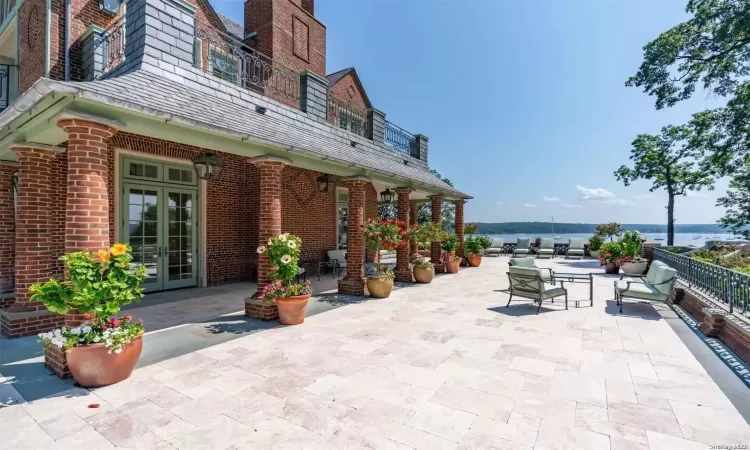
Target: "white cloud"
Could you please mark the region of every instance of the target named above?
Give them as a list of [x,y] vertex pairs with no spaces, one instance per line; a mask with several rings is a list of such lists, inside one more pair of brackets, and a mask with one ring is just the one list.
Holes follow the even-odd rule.
[[576,185],[579,195],[582,200],[602,200],[613,199],[616,197],[614,193],[602,188],[587,188],[580,185]]
[[612,198],[614,199],[610,199],[603,201],[603,203],[621,206],[631,206],[634,204],[631,200],[616,198]]
[[523,205],[524,208],[536,208],[536,205],[535,204],[525,203]]
[[653,195],[651,194],[642,194],[640,195],[636,195],[632,198],[637,199],[647,199],[653,197]]
[[565,205],[561,205],[565,208],[583,208],[583,206],[582,205],[572,204],[563,204]]
[[543,199],[548,202],[559,202],[560,200],[560,198],[555,196],[551,197],[546,197],[546,195]]

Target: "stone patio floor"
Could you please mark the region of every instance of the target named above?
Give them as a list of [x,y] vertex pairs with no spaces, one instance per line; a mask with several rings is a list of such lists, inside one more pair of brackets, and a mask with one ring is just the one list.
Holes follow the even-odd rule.
[[[419,449],[707,449],[709,445],[750,443],[750,426],[663,317],[668,307],[627,302],[624,315],[618,314],[612,298],[612,278],[596,276],[593,308],[586,301],[565,311],[562,300],[545,304],[538,316],[530,303],[515,302],[507,309],[507,258],[485,258],[482,267],[437,277],[432,284],[396,289],[390,298],[352,304],[310,317],[303,325],[265,330],[138,369],[127,382],[90,391],[78,388],[31,402],[0,409],[0,433],[3,449],[81,448],[188,449],[414,448]],[[559,271],[602,272],[591,263],[554,260],[537,263]],[[569,285],[571,299],[588,299],[588,284]]]

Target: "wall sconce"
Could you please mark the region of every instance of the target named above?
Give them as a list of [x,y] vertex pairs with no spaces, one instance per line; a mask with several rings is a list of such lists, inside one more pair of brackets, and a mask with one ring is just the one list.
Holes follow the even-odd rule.
[[319,191],[324,193],[329,191],[330,186],[333,184],[333,180],[331,178],[328,174],[322,174],[316,178],[316,181]]
[[387,189],[381,192],[380,193],[382,203],[387,204],[388,204],[392,203],[394,195],[392,191],[388,188],[385,188]]
[[209,152],[194,158],[192,161],[198,178],[210,181],[217,181],[220,177],[223,168],[226,164],[222,159],[215,154]]

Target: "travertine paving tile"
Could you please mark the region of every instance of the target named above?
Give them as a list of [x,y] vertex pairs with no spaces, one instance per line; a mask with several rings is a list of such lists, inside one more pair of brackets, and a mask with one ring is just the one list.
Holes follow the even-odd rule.
[[536,439],[534,447],[535,450],[563,450],[567,449],[586,450],[608,450],[610,445],[608,436],[581,428],[571,427],[558,422],[547,420],[542,420],[541,426]]
[[477,417],[471,425],[471,429],[483,433],[493,435],[505,440],[518,444],[530,447],[533,447],[537,436],[537,431],[522,427],[513,424],[495,420],[487,417]]
[[[702,442],[708,445],[716,444],[717,440],[727,443],[750,443],[750,429],[742,418],[732,411],[727,411],[670,400],[673,412],[676,417],[685,439]],[[708,428],[711,432],[707,433]]]
[[510,415],[507,421],[508,424],[511,425],[532,430],[537,432],[541,423],[541,418],[531,416],[515,411],[510,414]]
[[457,448],[460,450],[485,450],[489,449],[508,450],[530,450],[533,448],[518,443],[503,439],[495,435],[479,431],[471,428],[466,434]]
[[416,412],[406,423],[406,425],[435,435],[459,443],[477,417],[476,415],[437,404],[428,402],[419,407]]
[[571,373],[557,373],[552,380],[552,386],[549,393],[550,396],[603,407],[607,405],[607,394],[605,382],[604,380]]
[[541,375],[553,376],[555,372],[556,364],[533,358],[534,357],[515,356],[510,363],[509,368],[513,370]]
[[658,432],[678,437],[683,437],[682,432],[672,411],[637,404],[629,402],[611,402],[608,406],[608,415],[609,421],[621,424]]
[[446,384],[437,391],[428,401],[459,410],[485,417],[489,417],[502,422],[507,421],[515,404],[515,400],[511,398],[474,389],[468,387],[458,386],[451,384]]
[[646,430],[650,450],[697,450],[706,449],[706,444],[688,440],[677,437],[648,430]]

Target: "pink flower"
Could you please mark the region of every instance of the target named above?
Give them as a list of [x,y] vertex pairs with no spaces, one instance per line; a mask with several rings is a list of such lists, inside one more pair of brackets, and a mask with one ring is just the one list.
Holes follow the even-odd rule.
[[123,318],[124,321],[129,323],[130,321],[131,323],[132,317],[128,315],[127,315]]
[[140,319],[139,318],[137,322],[139,325],[143,325],[144,322],[142,318],[141,318]]

